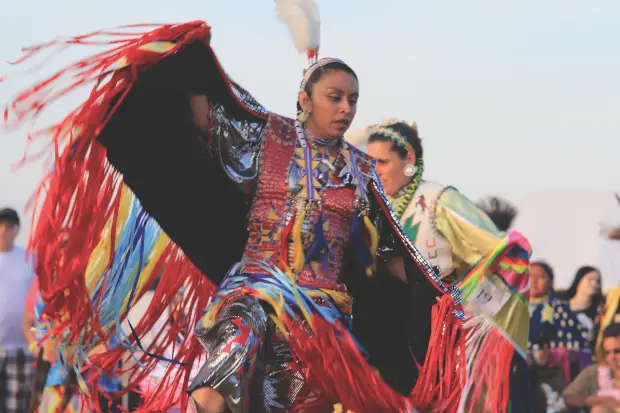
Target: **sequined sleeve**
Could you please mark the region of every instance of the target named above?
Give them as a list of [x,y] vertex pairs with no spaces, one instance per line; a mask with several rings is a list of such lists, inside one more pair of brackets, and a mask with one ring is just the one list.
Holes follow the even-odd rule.
[[258,155],[261,145],[262,132],[265,122],[257,120],[236,120],[227,115],[225,108],[221,105],[215,105],[210,113],[213,121],[212,136],[212,148],[228,177],[237,184],[243,186],[254,183],[258,173],[257,166]]
[[484,212],[454,188],[447,188],[441,195],[437,203],[435,211],[435,227],[448,241],[452,249],[453,255],[457,263],[461,263],[468,267],[475,263],[484,255],[495,248],[504,235]]

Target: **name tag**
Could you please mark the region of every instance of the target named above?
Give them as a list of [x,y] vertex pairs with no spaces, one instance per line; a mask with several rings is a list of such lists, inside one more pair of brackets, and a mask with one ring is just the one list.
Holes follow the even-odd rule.
[[484,312],[493,316],[497,315],[510,298],[510,293],[502,286],[498,286],[486,277],[476,286],[476,287],[468,299],[469,304],[478,310]]

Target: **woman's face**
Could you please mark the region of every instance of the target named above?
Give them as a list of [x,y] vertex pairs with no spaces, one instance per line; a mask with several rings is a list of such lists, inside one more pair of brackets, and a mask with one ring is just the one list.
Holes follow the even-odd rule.
[[333,70],[325,73],[312,87],[311,96],[302,90],[299,95],[299,102],[303,109],[311,113],[306,123],[306,127],[313,136],[328,138],[341,138],[348,129],[355,117],[359,95],[359,84],[354,76],[341,70]]
[[411,164],[415,165],[416,160],[413,151],[409,151],[406,158],[402,159],[398,153],[393,150],[393,145],[392,141],[375,141],[367,144],[367,151],[369,155],[376,159],[376,171],[380,179],[386,193],[390,196],[395,196],[401,188],[407,184],[411,178],[405,175],[404,170],[407,164]]
[[603,340],[603,349],[605,357],[605,361],[610,368],[611,368],[615,375],[620,375],[620,336],[616,337],[608,337]]
[[577,294],[583,294],[589,296],[593,296],[600,293],[601,289],[600,282],[600,274],[596,271],[591,271],[584,276],[579,283],[577,287]]
[[544,297],[548,295],[552,286],[551,278],[547,274],[542,266],[538,265],[532,265],[530,269],[530,296],[533,298],[540,298]]

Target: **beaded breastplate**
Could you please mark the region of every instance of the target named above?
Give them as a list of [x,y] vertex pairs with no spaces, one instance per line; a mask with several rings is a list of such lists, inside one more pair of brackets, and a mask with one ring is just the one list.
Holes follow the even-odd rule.
[[[319,151],[312,147],[293,120],[272,114],[264,128],[259,158],[257,188],[249,219],[249,235],[244,254],[245,259],[266,262],[283,270],[292,272],[300,284],[340,290],[345,289],[338,279],[342,268],[345,249],[350,239],[352,224],[359,214],[366,212],[368,200],[366,191],[374,161],[362,152],[345,143],[331,151]],[[264,272],[254,265],[247,265],[242,269],[246,272]]]

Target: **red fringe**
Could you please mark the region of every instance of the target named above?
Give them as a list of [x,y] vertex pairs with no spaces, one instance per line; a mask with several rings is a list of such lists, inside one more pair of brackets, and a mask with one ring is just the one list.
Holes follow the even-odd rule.
[[[105,149],[95,139],[137,79],[137,73],[162,59],[190,41],[210,39],[210,29],[204,22],[196,21],[179,25],[161,25],[151,31],[140,33],[126,33],[114,31],[100,31],[62,41],[55,41],[23,49],[26,54],[15,63],[27,61],[42,51],[57,46],[102,44],[115,45],[112,49],[81,60],[61,70],[17,95],[4,111],[5,122],[15,126],[35,118],[51,104],[79,87],[95,83],[86,101],[59,122],[29,135],[29,141],[41,137],[49,137],[53,146],[54,170],[42,181],[33,198],[33,227],[28,248],[36,254],[36,269],[40,282],[41,295],[46,304],[44,315],[55,322],[48,336],[55,337],[67,333],[66,342],[80,342],[87,346],[110,339],[110,332],[101,331],[99,319],[87,291],[84,275],[92,252],[100,241],[105,225],[115,219],[122,186],[122,177],[106,162]],[[214,287],[176,247],[171,246],[161,257],[151,280],[147,282],[143,291],[138,291],[134,302],[140,299],[159,271],[163,269],[162,280],[146,315],[135,328],[139,338],[152,329],[158,317],[168,306],[184,280],[188,281],[189,297],[182,304],[182,308],[204,308]],[[127,355],[118,349],[91,358],[88,367],[95,367],[89,380],[94,400],[99,392],[97,382],[100,375],[95,368],[120,374],[114,367],[119,361],[127,360]],[[197,322],[197,311],[193,311],[157,344],[153,344],[148,351],[156,353],[177,339],[174,333],[182,326],[192,331]],[[143,355],[138,358],[147,367],[142,371],[135,366],[129,367],[129,385],[124,391],[132,390],[155,367],[156,359]],[[201,351],[200,343],[192,336],[177,349],[176,359],[190,364]],[[177,43],[173,49],[164,54],[140,50],[141,46],[155,41],[168,41]],[[140,411],[149,412],[161,410],[172,404],[171,397],[163,398],[153,396]],[[188,383],[189,366],[177,373],[183,377],[169,377],[161,386],[182,386]],[[114,72],[115,66],[123,58],[132,65]],[[99,36],[128,37],[124,39],[98,40]],[[112,99],[123,93],[115,107],[111,106]],[[59,88],[59,83],[67,79],[69,84]],[[130,334],[131,345],[135,345],[135,338]],[[108,268],[113,264],[110,255]],[[98,413],[100,406],[93,406]]]
[[[333,326],[322,319],[314,316],[315,332],[310,338],[305,327],[285,319],[285,324],[290,333],[289,338],[292,352],[301,365],[307,368],[306,377],[312,388],[319,389],[321,399],[310,405],[308,400],[296,408],[300,411],[327,411],[336,403],[341,403],[344,411],[350,410],[354,412],[403,412],[412,406],[423,412],[457,412],[465,376],[465,353],[464,336],[456,337],[460,330],[460,321],[453,315],[454,303],[452,298],[447,294],[433,310],[432,338],[427,356],[416,386],[409,397],[405,397],[395,391],[377,375],[375,371],[364,359],[350,335],[342,325]],[[343,369],[335,369],[334,366],[343,366]]]
[[454,314],[455,307],[454,300],[449,294],[445,294],[433,308],[432,315],[431,338],[425,360],[419,377],[410,397],[411,402],[420,410],[424,412],[453,412],[457,411],[466,377],[466,360],[465,335],[462,330],[462,323]]
[[[464,412],[475,412],[482,411],[490,413],[503,413],[507,411],[510,398],[510,376],[513,356],[515,351],[514,346],[496,329],[492,329],[481,348],[476,358],[471,375],[474,379],[473,385],[467,397],[467,402]],[[498,378],[504,378],[498,382]]]

